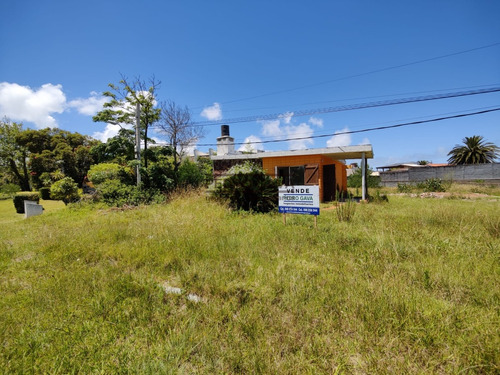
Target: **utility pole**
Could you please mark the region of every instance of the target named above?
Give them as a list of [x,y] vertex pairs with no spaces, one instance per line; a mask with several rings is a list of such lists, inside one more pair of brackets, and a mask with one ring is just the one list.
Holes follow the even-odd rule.
[[140,168],[140,163],[141,159],[140,154],[140,105],[138,102],[136,105],[136,122],[135,133],[136,153],[136,157],[137,163],[136,170],[137,182],[137,186],[140,186],[141,181]]

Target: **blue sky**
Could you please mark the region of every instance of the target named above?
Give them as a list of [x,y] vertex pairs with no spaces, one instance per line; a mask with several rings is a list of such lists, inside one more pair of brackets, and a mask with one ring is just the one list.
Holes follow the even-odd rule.
[[[121,73],[131,78],[140,75],[144,80],[154,74],[162,83],[157,100],[170,100],[190,108],[194,121],[215,120],[222,125],[225,119],[279,113],[284,115],[275,121],[256,121],[231,125],[231,134],[237,141],[283,139],[361,129],[496,107],[500,107],[500,93],[494,93],[385,107],[298,117],[296,111],[500,86],[500,2],[494,0],[446,1],[204,1],[5,1],[0,4],[0,114],[31,128],[54,126],[103,139],[115,131],[105,124],[92,122],[92,116],[102,104],[101,94],[110,82],[118,83]],[[374,167],[389,163],[426,159],[437,163],[446,161],[448,151],[466,136],[481,135],[500,146],[500,116],[499,112],[389,130],[292,142],[285,141],[252,146],[272,150],[281,150],[372,143],[376,158],[369,163]],[[206,136],[198,144],[213,144],[221,129],[219,125],[206,127]],[[198,146],[205,152],[209,146]]]

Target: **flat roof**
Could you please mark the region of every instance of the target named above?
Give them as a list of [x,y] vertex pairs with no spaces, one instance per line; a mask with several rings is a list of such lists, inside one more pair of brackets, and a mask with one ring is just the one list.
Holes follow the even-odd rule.
[[312,155],[324,155],[336,160],[353,159],[361,159],[364,152],[366,158],[373,158],[373,150],[372,145],[359,145],[357,146],[330,147],[298,150],[282,151],[274,151],[240,154],[215,155],[211,156],[211,160],[233,160],[258,159],[272,157],[299,156]]

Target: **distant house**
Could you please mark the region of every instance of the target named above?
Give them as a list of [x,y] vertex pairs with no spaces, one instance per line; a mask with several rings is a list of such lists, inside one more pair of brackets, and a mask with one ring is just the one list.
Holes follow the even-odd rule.
[[[248,160],[255,162],[269,175],[276,178],[281,178],[285,185],[318,185],[320,192],[320,201],[334,201],[337,192],[347,192],[347,186],[346,159],[361,159],[364,168],[367,158],[373,158],[373,151],[371,145],[332,147],[300,150],[245,153],[234,151],[234,139],[229,134],[229,125],[221,125],[221,136],[217,138],[217,155],[210,156],[214,166],[214,177],[216,181],[225,175],[232,166],[243,163]],[[363,200],[366,190],[366,186],[363,190]]]

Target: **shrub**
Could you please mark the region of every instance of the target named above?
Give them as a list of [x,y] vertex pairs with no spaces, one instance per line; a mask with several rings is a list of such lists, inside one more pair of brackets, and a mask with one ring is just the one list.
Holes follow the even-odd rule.
[[30,201],[34,201],[39,204],[39,193],[37,192],[17,192],[13,198],[13,202],[16,209],[16,212],[20,214],[25,213],[24,208],[24,201],[26,200]]
[[377,190],[375,194],[375,195],[367,197],[369,202],[378,203],[385,203],[389,202],[388,196],[385,194],[381,194],[379,190]]
[[417,188],[421,189],[425,192],[444,192],[446,191],[446,187],[444,185],[442,180],[438,178],[431,178],[433,179],[428,179],[423,182],[421,182],[417,184]]
[[178,186],[185,188],[190,187],[197,188],[201,186],[205,183],[205,176],[198,164],[197,164],[187,159],[182,162],[183,163],[179,166],[178,173]]
[[50,192],[50,187],[45,186],[45,187],[40,188],[39,191],[41,199],[45,200],[49,200],[51,199]]
[[[362,187],[362,170],[363,169],[359,168],[347,178],[347,186],[353,188],[358,188]],[[370,188],[376,188],[380,187],[380,177],[370,175],[374,171],[368,167],[367,172],[366,185]]]
[[225,179],[223,183],[216,188],[213,194],[216,198],[220,199],[227,200],[233,209],[258,212],[269,212],[275,210],[278,205],[278,190],[280,183],[280,179],[274,179],[262,172],[258,171],[253,171],[249,173],[238,173]]
[[135,206],[140,204],[155,203],[161,203],[165,201],[165,196],[157,190],[151,189],[141,189],[134,185],[127,185],[122,183],[118,180],[108,180],[99,185],[97,189],[97,198],[109,206],[121,207],[126,205]]
[[77,184],[70,177],[66,177],[58,181],[57,181],[51,186],[50,191],[51,198],[57,200],[62,200],[66,204],[77,201],[79,199],[78,188]]
[[88,172],[87,177],[94,185],[98,185],[108,180],[118,180],[122,183],[133,183],[134,180],[132,171],[130,168],[122,166],[118,164],[112,163],[102,163],[91,166]]
[[400,193],[411,193],[413,189],[413,187],[411,184],[399,183],[397,185],[397,191]]

